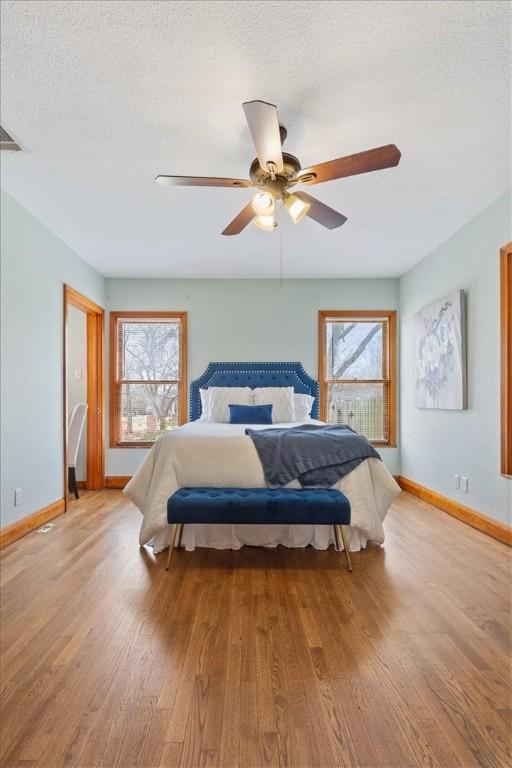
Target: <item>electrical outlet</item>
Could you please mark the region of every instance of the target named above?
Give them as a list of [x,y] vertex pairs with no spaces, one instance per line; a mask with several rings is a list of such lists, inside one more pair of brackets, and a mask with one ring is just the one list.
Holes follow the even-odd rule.
[[14,494],[14,502],[15,506],[17,506],[21,505],[22,501],[22,489],[20,488],[16,488]]
[[463,476],[461,477],[462,489],[464,493],[468,493],[468,484],[469,482],[467,477]]
[[461,488],[460,487],[460,475],[458,474],[454,474],[454,487],[457,489]]

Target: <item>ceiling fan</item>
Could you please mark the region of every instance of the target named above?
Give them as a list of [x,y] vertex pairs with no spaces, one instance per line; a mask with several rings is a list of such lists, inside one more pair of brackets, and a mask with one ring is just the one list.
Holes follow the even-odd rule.
[[396,166],[402,155],[394,143],[329,161],[303,169],[295,156],[281,151],[288,132],[278,121],[277,106],[263,101],[257,100],[243,103],[243,107],[258,157],[252,161],[249,172],[250,180],[229,178],[158,175],[155,179],[158,184],[174,186],[201,186],[246,188],[254,187],[258,190],[251,200],[221,233],[228,236],[239,234],[251,221],[262,230],[271,231],[277,226],[275,215],[277,201],[281,200],[293,221],[297,223],[307,216],[329,229],[335,229],[348,221],[345,216],[310,195],[300,191],[290,192],[290,188],[297,184],[313,185],[336,179]]

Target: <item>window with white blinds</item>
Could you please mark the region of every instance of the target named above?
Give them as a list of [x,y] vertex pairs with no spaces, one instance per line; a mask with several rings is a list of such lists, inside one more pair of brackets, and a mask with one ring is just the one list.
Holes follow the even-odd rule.
[[112,447],[144,447],[152,445],[158,438],[186,421],[186,313],[180,312],[110,312],[110,365],[111,387],[110,410],[110,442]]
[[321,394],[321,418],[330,423],[348,425],[374,443],[382,445],[394,445],[396,441],[396,313],[392,311],[379,312],[369,311],[320,311],[319,316],[319,378]]

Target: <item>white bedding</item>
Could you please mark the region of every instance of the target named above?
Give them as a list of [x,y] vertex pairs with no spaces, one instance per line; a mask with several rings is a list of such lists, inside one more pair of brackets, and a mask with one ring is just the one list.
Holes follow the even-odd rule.
[[[125,492],[143,514],[139,538],[141,544],[152,542],[156,553],[166,548],[169,542],[170,528],[167,523],[167,500],[178,488],[186,486],[241,487],[266,487],[262,466],[252,441],[245,433],[246,425],[240,425],[194,421],[171,432],[155,444],[132,479],[125,488]],[[351,525],[348,530],[349,549],[356,552],[370,541],[383,544],[384,536],[382,522],[391,503],[400,490],[389,471],[380,460],[371,458],[366,460],[334,486],[345,493],[351,504]],[[310,544],[319,549],[326,549],[333,540],[332,526],[278,525],[267,526],[261,525],[186,525],[181,543],[189,551],[198,546],[238,549],[244,545],[302,547]],[[275,424],[278,428],[295,426],[295,424]],[[299,486],[296,482],[288,487]]]

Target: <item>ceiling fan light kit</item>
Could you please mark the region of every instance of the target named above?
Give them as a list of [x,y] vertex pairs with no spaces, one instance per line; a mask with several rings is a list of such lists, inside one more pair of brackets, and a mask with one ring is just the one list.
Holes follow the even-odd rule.
[[277,228],[277,223],[275,220],[273,215],[256,215],[253,220],[253,224],[260,229],[267,231],[273,231],[276,226]]
[[294,194],[285,192],[283,196],[283,205],[287,210],[292,220],[295,224],[299,223],[307,214],[311,206],[309,203],[302,200]]
[[273,197],[270,193],[266,192],[258,192],[253,198],[252,204],[254,210],[257,215],[273,215],[275,208],[275,201]]
[[328,229],[335,229],[348,221],[345,216],[304,192],[289,193],[288,189],[297,184],[311,185],[359,174],[397,166],[402,155],[394,143],[340,158],[303,169],[295,156],[282,152],[282,146],[287,136],[287,130],[279,124],[276,106],[263,101],[256,100],[244,103],[243,107],[257,154],[250,167],[249,174],[250,180],[227,178],[158,175],[155,180],[159,184],[170,186],[203,186],[247,188],[256,187],[258,191],[253,198],[239,213],[221,233],[228,236],[239,234],[252,221],[257,227],[266,231],[273,231],[277,224],[274,217],[276,202],[280,199],[294,222],[299,223],[306,215]]

